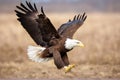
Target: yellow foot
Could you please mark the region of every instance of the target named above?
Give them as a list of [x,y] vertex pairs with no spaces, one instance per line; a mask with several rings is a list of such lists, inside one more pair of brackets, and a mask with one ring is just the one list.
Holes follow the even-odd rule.
[[75,68],[75,64],[71,64],[73,65],[69,65],[64,67],[65,71],[65,73],[69,72],[74,66]]
[[72,68],[71,69],[75,67],[75,64],[72,64],[68,66]]

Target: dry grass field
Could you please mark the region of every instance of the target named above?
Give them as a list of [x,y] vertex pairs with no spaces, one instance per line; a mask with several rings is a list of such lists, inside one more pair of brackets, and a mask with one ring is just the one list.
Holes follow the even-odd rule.
[[[53,62],[53,60],[45,63],[36,63],[29,60],[27,56],[26,51],[28,45],[36,45],[27,33],[16,19],[17,18],[15,15],[7,14],[0,14],[0,78],[76,78],[74,77],[81,78],[120,78],[120,14],[108,13],[89,13],[87,19],[82,27],[75,33],[74,38],[80,40],[85,44],[85,48],[76,48],[70,52],[68,53],[70,62],[76,64],[76,67],[70,72],[65,74],[63,70],[57,70]],[[68,21],[68,19],[72,19],[75,14],[65,13],[63,14],[47,14],[53,23],[56,27],[57,28],[63,23]]]

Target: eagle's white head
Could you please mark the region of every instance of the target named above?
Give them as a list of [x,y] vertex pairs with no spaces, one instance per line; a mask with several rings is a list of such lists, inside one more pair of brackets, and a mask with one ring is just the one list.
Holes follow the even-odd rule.
[[79,46],[80,47],[84,47],[84,45],[81,41],[73,39],[67,38],[65,42],[65,48],[69,50],[73,49],[75,47]]

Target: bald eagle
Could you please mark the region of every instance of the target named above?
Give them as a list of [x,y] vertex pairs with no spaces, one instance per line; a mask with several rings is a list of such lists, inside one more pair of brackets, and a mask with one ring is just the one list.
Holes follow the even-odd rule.
[[73,19],[74,20],[69,20],[69,21],[63,24],[56,30],[55,28],[49,19],[44,12],[43,7],[41,7],[41,12],[39,15],[35,2],[33,5],[29,2],[26,1],[26,6],[22,3],[21,2],[20,6],[16,6],[17,8],[18,9],[22,11],[15,10],[16,14],[18,17],[18,19],[17,19],[28,33],[36,43],[39,46],[28,46],[28,57],[32,60],[36,62],[43,62],[51,60],[49,59],[54,59],[54,63],[58,69],[64,68],[66,73],[67,72],[70,71],[74,66],[74,64],[70,64],[68,59],[67,52],[72,50],[73,48],[77,46],[84,47],[83,43],[81,41],[73,39],[73,36],[74,34],[81,25],[83,24],[87,17],[85,13],[84,12],[81,16],[80,14],[76,16],[76,14]]

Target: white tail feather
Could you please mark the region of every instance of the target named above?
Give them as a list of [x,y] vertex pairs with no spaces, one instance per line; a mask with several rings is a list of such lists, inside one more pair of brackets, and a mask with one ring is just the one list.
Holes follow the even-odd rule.
[[48,61],[51,59],[49,58],[41,58],[40,55],[42,52],[43,51],[47,48],[42,47],[30,46],[29,45],[27,51],[29,52],[27,53],[30,60],[31,59],[33,61],[37,62],[41,62]]

